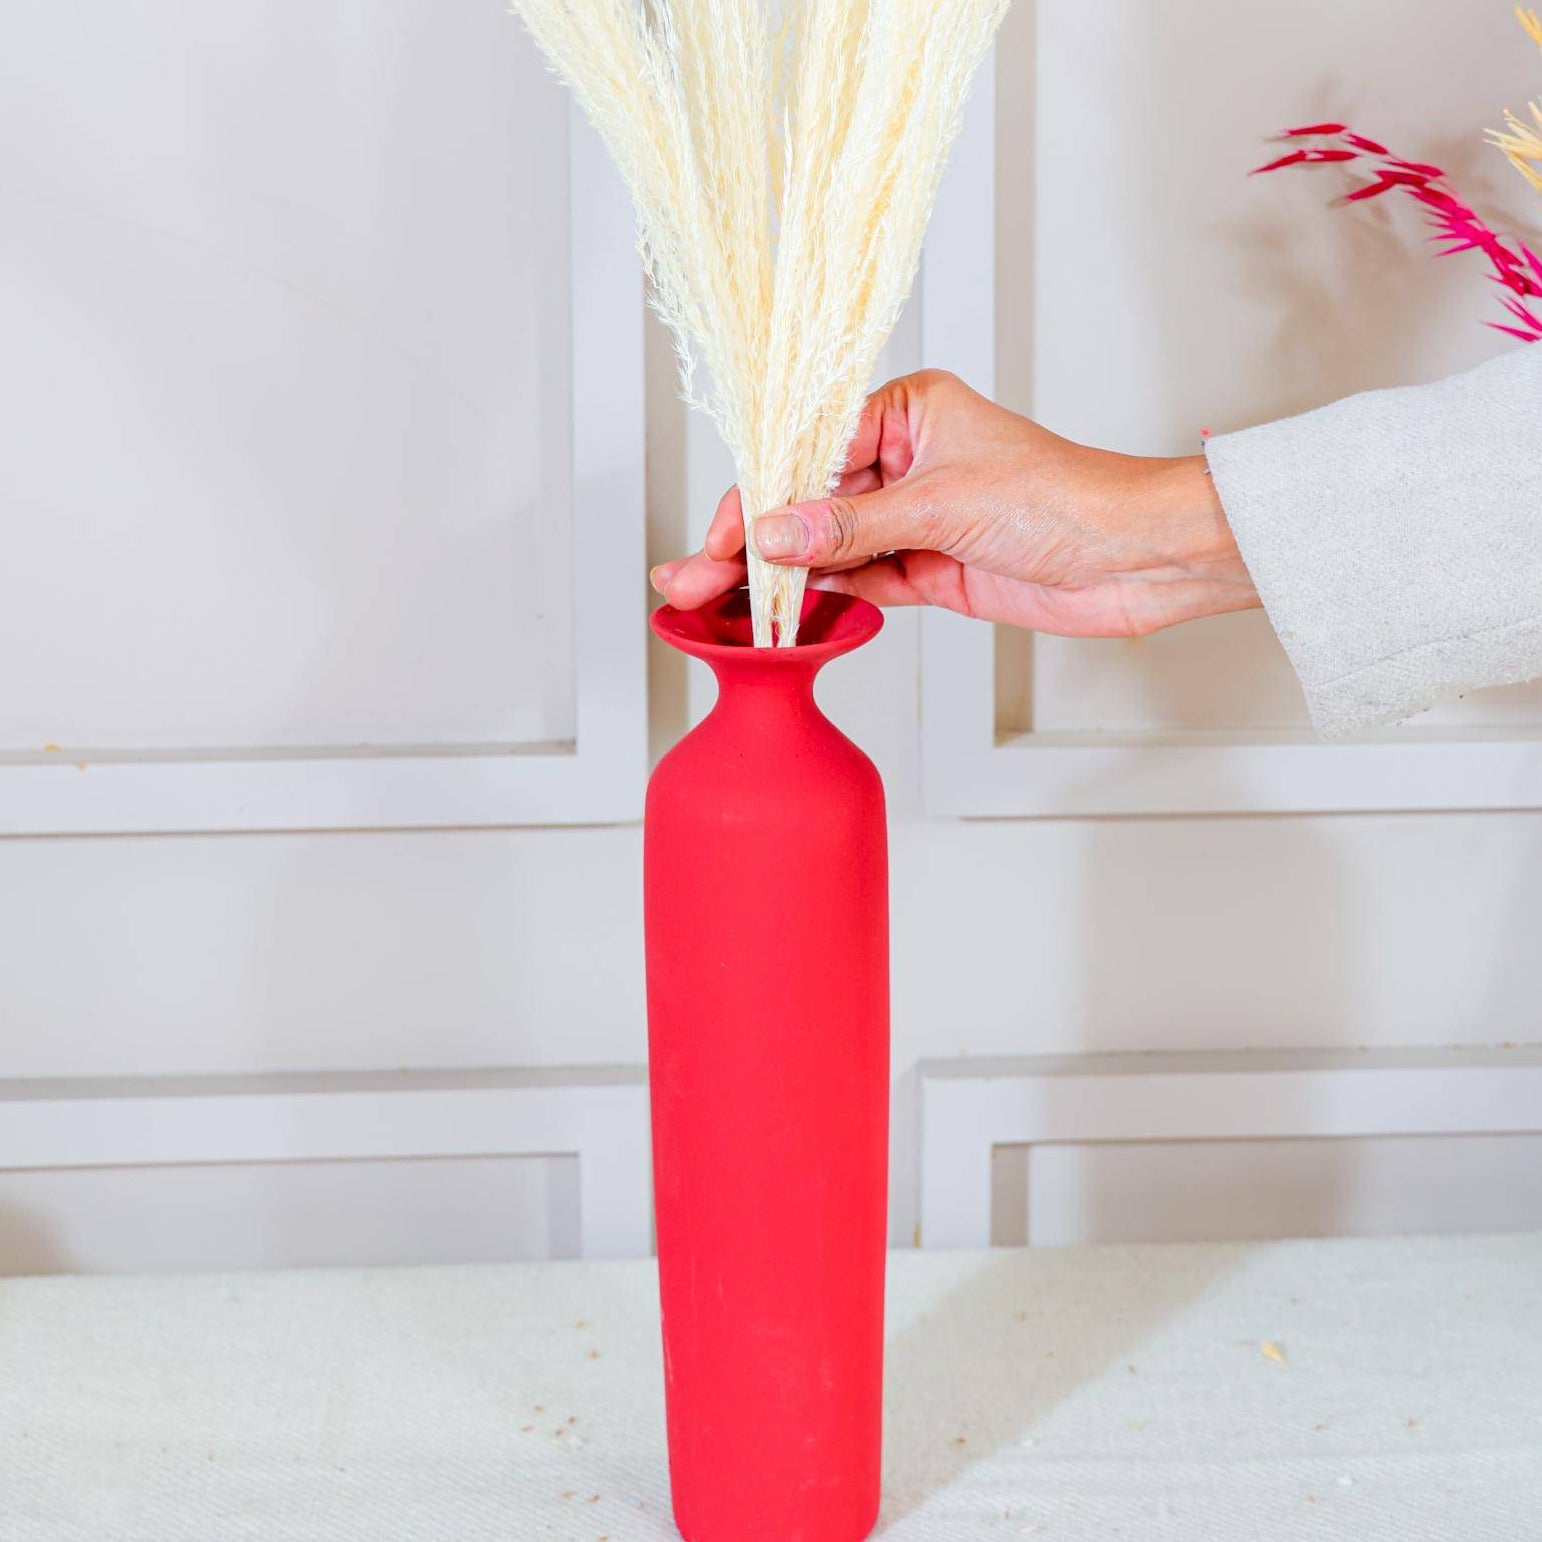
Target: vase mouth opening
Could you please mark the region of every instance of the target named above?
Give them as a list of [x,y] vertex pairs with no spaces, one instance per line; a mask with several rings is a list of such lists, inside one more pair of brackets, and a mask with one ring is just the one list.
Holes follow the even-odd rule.
[[826,591],[807,590],[803,596],[797,644],[791,648],[754,648],[749,591],[741,588],[717,598],[694,610],[678,610],[666,604],[654,609],[649,622],[656,635],[681,651],[708,661],[747,661],[815,665],[861,646],[878,633],[884,623],[881,609],[864,599]]

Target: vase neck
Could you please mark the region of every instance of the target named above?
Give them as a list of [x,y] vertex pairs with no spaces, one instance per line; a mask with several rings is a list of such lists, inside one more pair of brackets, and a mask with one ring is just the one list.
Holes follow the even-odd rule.
[[814,681],[825,660],[806,660],[795,658],[801,649],[743,649],[743,657],[714,657],[707,660],[718,684],[718,698],[711,714],[720,721],[754,719],[766,721],[818,712],[814,691]]

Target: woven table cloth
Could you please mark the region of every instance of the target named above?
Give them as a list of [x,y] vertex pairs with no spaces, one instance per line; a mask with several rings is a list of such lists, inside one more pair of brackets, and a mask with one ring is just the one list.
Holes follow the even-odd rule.
[[[1542,1237],[1511,1237],[893,1254],[890,1261],[884,1507],[878,1534],[895,1542],[1031,1536],[1050,1542],[1330,1542],[1535,1542],[1542,1537]],[[195,1277],[43,1278],[0,1281],[0,1538],[5,1542],[467,1542],[653,1542],[674,1537],[668,1510],[655,1268],[640,1262],[277,1272]]]

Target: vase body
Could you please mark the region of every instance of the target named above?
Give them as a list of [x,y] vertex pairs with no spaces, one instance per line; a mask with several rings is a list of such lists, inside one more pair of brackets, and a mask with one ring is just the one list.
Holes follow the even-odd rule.
[[653,1156],[672,1496],[676,1522],[686,1542],[857,1542],[875,1525],[879,1495],[888,1100],[887,856],[883,788],[875,766],[821,714],[813,699],[814,675],[825,662],[874,636],[882,617],[866,602],[811,592],[795,649],[753,649],[742,593],[694,612],[655,611],[654,631],[715,669],[720,693],[712,713],[659,763],[649,784],[645,822],[645,899]]

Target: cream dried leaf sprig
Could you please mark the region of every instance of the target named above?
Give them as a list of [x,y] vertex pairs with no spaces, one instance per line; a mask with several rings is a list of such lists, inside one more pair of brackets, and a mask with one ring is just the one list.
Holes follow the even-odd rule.
[[[1542,194],[1542,100],[1528,103],[1529,123],[1512,111],[1505,111],[1505,130],[1489,130],[1489,137],[1534,189]],[[1542,49],[1542,18],[1537,11],[1516,7],[1516,15],[1522,26],[1538,46]]]
[[[685,394],[712,417],[734,458],[747,527],[762,511],[826,494],[837,482],[882,348],[913,283],[927,222],[973,75],[991,44],[1008,0],[669,0],[512,0],[537,43],[592,120],[632,192],[653,304],[675,337]],[[806,573],[763,563],[749,550],[755,644],[794,644]]]

